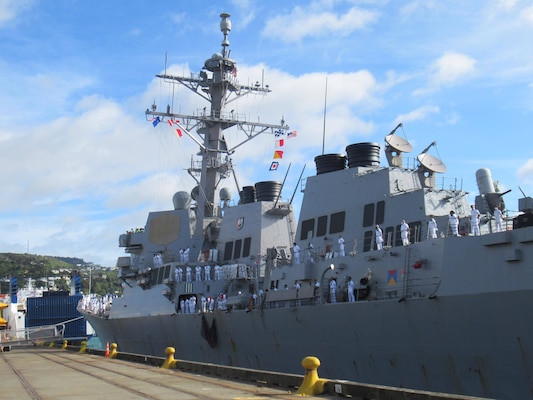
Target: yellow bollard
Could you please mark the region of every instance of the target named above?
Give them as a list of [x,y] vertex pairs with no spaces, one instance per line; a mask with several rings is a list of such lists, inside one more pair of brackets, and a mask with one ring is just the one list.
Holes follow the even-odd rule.
[[51,341],[53,342],[50,342],[49,347],[50,348],[56,347],[55,346],[55,342]]
[[115,343],[113,343],[110,345],[111,349],[109,356],[109,358],[116,358],[118,353],[117,350],[118,345]]
[[165,349],[166,359],[161,367],[161,368],[165,369],[169,369],[174,368],[177,362],[178,361],[174,359],[175,349],[174,347],[168,347]]
[[79,353],[85,353],[86,351],[86,346],[87,342],[86,341],[82,341],[81,344],[80,348]]
[[317,357],[309,356],[302,359],[302,365],[306,371],[303,381],[299,389],[296,394],[303,396],[314,395],[320,394],[324,392],[324,385],[328,380],[319,378],[317,370],[320,365],[320,361]]
[[61,348],[63,349],[67,349],[68,343],[68,341],[67,340],[63,340],[63,344]]

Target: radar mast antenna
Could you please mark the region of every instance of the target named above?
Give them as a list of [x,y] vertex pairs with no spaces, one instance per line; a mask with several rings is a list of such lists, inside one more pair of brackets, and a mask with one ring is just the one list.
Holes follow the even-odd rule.
[[[289,126],[282,120],[281,124],[271,124],[241,120],[237,114],[225,112],[225,108],[228,103],[250,93],[267,94],[270,90],[268,85],[241,85],[236,78],[236,62],[229,57],[229,33],[232,27],[229,13],[221,13],[220,29],[223,35],[221,53],[216,53],[206,60],[200,73],[187,76],[175,76],[167,74],[165,61],[165,73],[155,75],[168,82],[181,84],[210,103],[210,110],[204,109],[191,115],[176,113],[167,108],[166,112],[157,110],[154,101],[154,106],[146,110],[147,120],[170,121],[200,146],[199,155],[201,162],[192,162],[188,172],[199,185],[196,203],[196,224],[193,237],[203,237],[205,227],[211,222],[222,217],[222,212],[219,208],[219,194],[217,189],[222,180],[233,174],[233,165],[230,155],[240,146],[266,132],[273,134],[278,130],[288,130]],[[227,146],[223,131],[234,126],[238,127],[237,132],[244,133],[245,137],[232,147]]]

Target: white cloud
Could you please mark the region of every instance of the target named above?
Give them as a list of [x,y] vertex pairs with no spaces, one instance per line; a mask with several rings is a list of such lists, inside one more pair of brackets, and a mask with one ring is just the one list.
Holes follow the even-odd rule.
[[522,10],[521,15],[521,17],[527,21],[527,22],[533,26],[533,6],[529,7],[528,7]]
[[268,21],[262,33],[265,37],[286,42],[287,43],[298,42],[307,37],[324,38],[330,35],[335,35],[346,36],[354,31],[362,29],[378,19],[377,13],[359,8],[354,7],[343,13],[336,14],[332,12],[324,11],[316,5],[306,8],[298,6],[294,8],[290,14],[278,16]]
[[447,52],[434,62],[430,68],[427,86],[414,92],[415,95],[426,94],[426,93],[435,91],[443,87],[452,86],[460,82],[473,74],[475,70],[475,66],[477,61],[473,58],[463,54],[455,52]]
[[34,0],[2,0],[0,3],[0,27],[10,21],[15,19],[26,10],[34,4]]
[[434,84],[438,86],[445,85],[452,85],[461,79],[473,72],[475,68],[476,60],[468,56],[453,52],[448,52],[436,61],[433,68],[435,71],[432,78]]
[[517,173],[518,178],[529,184],[533,184],[533,159],[528,159],[522,166],[518,168]]
[[397,123],[401,122],[403,123],[421,120],[427,117],[432,114],[437,114],[441,111],[438,106],[423,106],[408,113],[399,115],[396,119]]

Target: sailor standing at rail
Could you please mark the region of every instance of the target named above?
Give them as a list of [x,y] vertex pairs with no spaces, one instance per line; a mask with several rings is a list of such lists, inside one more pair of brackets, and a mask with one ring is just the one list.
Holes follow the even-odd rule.
[[429,234],[430,238],[437,238],[437,233],[438,229],[436,221],[433,216],[430,216],[429,227]]
[[354,295],[355,289],[355,284],[352,278],[350,277],[348,277],[348,296],[349,302],[355,302],[355,293]]
[[312,263],[314,263],[314,247],[312,243],[309,243],[307,249],[307,256],[308,260]]
[[293,256],[294,264],[299,264],[300,262],[300,247],[295,243],[293,243]]
[[183,256],[184,254],[184,258],[183,262],[185,263],[188,263],[189,261],[189,254],[190,250],[188,246],[184,251]]
[[338,243],[339,245],[339,254],[341,257],[345,256],[345,247],[344,242],[345,242],[342,236],[343,235],[339,235]]
[[400,226],[402,242],[403,246],[408,246],[409,244],[409,234],[410,228],[408,224],[407,224],[405,220],[402,220],[401,227]]
[[187,282],[191,282],[192,280],[192,268],[189,266],[187,266],[186,269],[186,280]]
[[495,224],[496,232],[498,232],[502,231],[502,212],[497,205],[496,205],[493,212],[495,219]]
[[210,281],[211,279],[210,273],[211,271],[211,266],[208,264],[206,264],[204,268],[204,278],[206,281]]
[[201,273],[202,267],[198,265],[195,268],[196,275],[195,278],[196,281],[201,281]]
[[379,225],[376,225],[375,230],[375,238],[376,242],[377,250],[382,250],[383,246],[383,237],[382,230]]
[[458,229],[459,224],[459,220],[454,211],[450,211],[449,220],[449,225],[453,236],[459,236]]
[[480,212],[476,209],[474,205],[471,205],[471,234],[475,236],[479,236],[480,234],[479,224],[480,222]]
[[330,292],[330,302],[332,303],[336,303],[336,291],[337,287],[336,278],[334,277],[333,276],[330,280],[330,286],[329,284]]
[[176,282],[181,283],[183,279],[183,271],[181,267],[176,267],[175,270],[175,278]]

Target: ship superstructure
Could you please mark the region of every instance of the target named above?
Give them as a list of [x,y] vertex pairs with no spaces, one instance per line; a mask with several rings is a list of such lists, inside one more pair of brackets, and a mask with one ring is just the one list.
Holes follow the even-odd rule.
[[[288,129],[284,122],[272,125],[241,121],[224,110],[230,100],[250,92],[269,92],[267,86],[241,86],[232,73],[236,63],[228,57],[229,14],[221,14],[222,51],[207,59],[198,77],[159,76],[163,79],[178,82],[208,100],[212,109],[190,116],[147,109],[149,121],[170,121],[200,145],[201,164],[189,170],[198,185],[191,195],[180,190],[174,197],[174,210],[151,212],[143,230],[120,236],[120,245],[129,255],[118,259],[124,295],[94,309],[84,302],[81,310],[103,342],[117,342],[120,351],[163,356],[166,346],[173,346],[181,359],[300,374],[302,357],[313,355],[321,360],[320,375],[324,377],[460,394],[513,399],[532,397],[533,379],[530,375],[533,338],[528,315],[533,304],[533,235],[532,198],[524,197],[520,202],[523,213],[514,219],[506,218],[503,197],[486,168],[476,172],[479,192],[474,204],[479,213],[480,235],[472,235],[472,211],[465,191],[438,178],[447,169],[440,159],[429,154],[435,142],[420,152],[413,167],[404,167],[404,154],[413,151],[412,146],[394,130],[384,137],[385,167],[380,158],[382,144],[371,142],[349,144],[345,154],[322,154],[315,158],[316,174],[306,178],[298,221],[289,202],[282,200],[280,182],[261,182],[240,189],[238,205],[230,205],[231,192],[220,184],[234,172],[230,156],[241,144],[229,149],[222,132],[236,124],[245,135],[243,143],[262,133]],[[504,212],[501,228],[496,222],[496,209]]]

